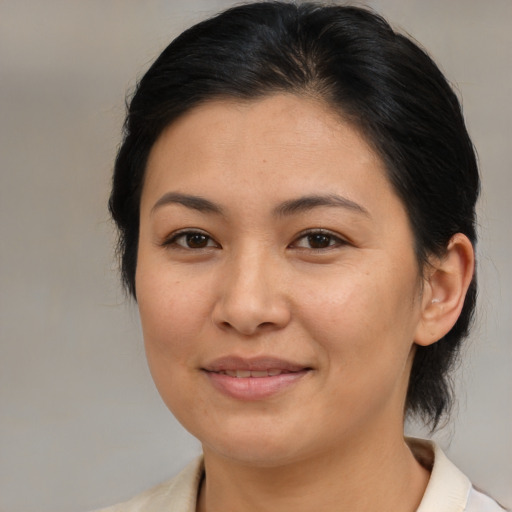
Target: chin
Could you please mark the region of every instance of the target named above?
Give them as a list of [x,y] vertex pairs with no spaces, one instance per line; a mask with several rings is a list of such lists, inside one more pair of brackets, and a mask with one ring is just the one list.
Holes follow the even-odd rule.
[[214,453],[218,456],[243,464],[250,465],[254,467],[279,467],[297,461],[308,456],[316,449],[320,449],[316,440],[309,439],[303,428],[291,427],[273,419],[269,422],[263,421],[260,417],[260,422],[255,419],[246,421],[226,422],[217,428],[212,428],[205,432],[199,432],[189,429],[191,433],[201,441],[205,454]]

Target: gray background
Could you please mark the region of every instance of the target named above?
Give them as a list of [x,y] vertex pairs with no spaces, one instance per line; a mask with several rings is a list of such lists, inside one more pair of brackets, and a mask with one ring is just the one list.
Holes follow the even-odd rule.
[[[160,401],[146,369],[137,314],[118,286],[112,247],[113,232],[106,210],[111,166],[120,137],[125,95],[156,55],[179,31],[232,2],[219,0],[137,1],[0,0],[0,146],[1,282],[0,425],[0,512],[61,512],[83,511],[124,499],[172,475],[200,450],[197,442],[181,429]],[[512,0],[375,0],[368,3],[424,44],[461,93],[469,128],[479,153],[485,191],[480,204],[481,242],[479,246],[481,292],[478,322],[456,380],[461,399],[451,422],[436,436],[454,461],[479,485],[512,507],[512,459],[511,246]]]

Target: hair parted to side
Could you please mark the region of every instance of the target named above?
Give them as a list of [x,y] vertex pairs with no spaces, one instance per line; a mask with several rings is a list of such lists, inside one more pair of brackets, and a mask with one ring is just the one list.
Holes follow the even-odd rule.
[[[475,205],[479,191],[479,177],[474,149],[466,129],[458,100],[442,73],[425,52],[408,38],[393,31],[383,18],[365,9],[351,6],[322,5],[313,3],[258,2],[232,8],[185,31],[164,50],[140,81],[128,107],[123,140],[116,159],[109,208],[119,231],[118,247],[124,284],[129,292],[136,298],[135,279],[139,225],[139,206],[146,164],[151,148],[164,129],[181,115],[204,102],[224,98],[250,100],[281,92],[317,97],[360,131],[385,163],[389,180],[406,208],[415,238],[415,250],[420,268],[424,268],[430,255],[442,256],[454,233],[463,233],[475,245]],[[406,401],[407,412],[416,415],[435,429],[444,413],[449,412],[452,401],[449,374],[471,322],[476,298],[475,277],[469,288],[461,315],[449,333],[431,346],[417,346]]]

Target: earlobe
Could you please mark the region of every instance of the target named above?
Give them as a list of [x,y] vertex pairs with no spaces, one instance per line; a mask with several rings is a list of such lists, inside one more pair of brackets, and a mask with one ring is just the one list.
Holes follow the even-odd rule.
[[431,262],[431,270],[425,280],[421,308],[421,317],[416,330],[415,343],[419,345],[426,346],[434,343],[448,333],[457,320],[463,307],[466,294],[474,273],[474,250],[470,241],[464,234],[458,233],[451,238],[445,254],[441,258],[437,258]]

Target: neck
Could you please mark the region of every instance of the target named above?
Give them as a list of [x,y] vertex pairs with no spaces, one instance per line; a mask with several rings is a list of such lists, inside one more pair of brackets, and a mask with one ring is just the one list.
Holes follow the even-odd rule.
[[225,458],[205,448],[205,466],[206,476],[198,500],[198,512],[217,512],[229,510],[242,510],[250,512],[293,510],[297,512],[316,510],[327,512],[348,510],[352,512],[388,511],[399,512],[414,512],[418,507],[428,482],[429,474],[415,459],[405,442],[401,432],[395,436],[385,435],[380,429],[373,429],[372,436],[366,434],[351,438],[349,443],[338,449],[274,467],[255,467]]

